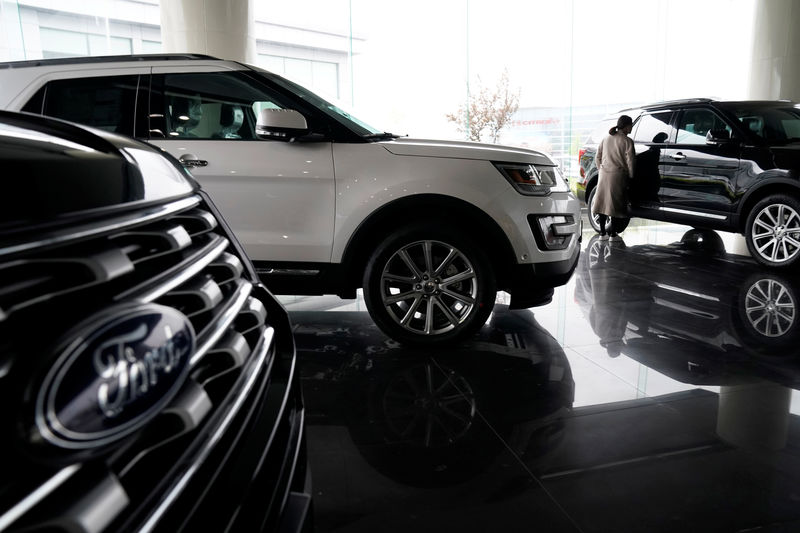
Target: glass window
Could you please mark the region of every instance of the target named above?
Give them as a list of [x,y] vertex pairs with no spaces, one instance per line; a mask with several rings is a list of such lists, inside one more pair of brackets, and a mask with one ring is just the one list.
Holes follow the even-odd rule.
[[668,142],[671,131],[670,121],[672,113],[671,111],[642,115],[637,124],[634,140],[641,143],[654,143],[658,144]]
[[89,52],[88,43],[86,38],[86,34],[82,33],[42,27],[40,30],[40,35],[43,58],[50,58],[80,56],[86,56]]
[[134,75],[103,77],[52,81],[47,85],[43,114],[91,126],[104,130],[133,136],[136,92],[138,84],[138,76]]
[[157,41],[142,40],[141,47],[142,53],[149,54],[154,54],[161,53],[162,49],[162,43]]
[[108,37],[101,35],[87,34],[89,45],[89,55],[95,56],[102,55],[124,55],[132,53],[132,42],[130,38],[114,37]]
[[678,127],[676,144],[705,144],[710,135],[716,137],[731,138],[732,130],[725,122],[712,111],[708,109],[690,109],[682,112]]
[[800,107],[789,105],[781,107],[750,106],[734,109],[733,111],[743,128],[766,140],[791,142],[800,140]]
[[257,112],[264,108],[283,109],[289,106],[283,105],[280,98],[241,73],[197,73],[171,74],[155,77],[151,104],[150,127],[151,136],[171,138],[215,139],[236,139],[251,140],[256,139],[255,128]]

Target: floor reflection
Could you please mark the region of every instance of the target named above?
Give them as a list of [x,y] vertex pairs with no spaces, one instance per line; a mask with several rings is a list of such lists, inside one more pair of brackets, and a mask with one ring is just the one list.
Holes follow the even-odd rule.
[[800,381],[797,307],[800,284],[796,275],[761,270],[751,259],[729,253],[715,232],[645,226],[627,229],[624,244],[607,244],[587,236],[578,271],[567,286],[559,289],[550,306],[514,312],[501,302],[477,337],[458,347],[433,351],[405,348],[383,336],[358,302],[301,298],[287,302],[295,329],[305,401],[318,531],[670,531],[800,531],[800,422],[792,407]]

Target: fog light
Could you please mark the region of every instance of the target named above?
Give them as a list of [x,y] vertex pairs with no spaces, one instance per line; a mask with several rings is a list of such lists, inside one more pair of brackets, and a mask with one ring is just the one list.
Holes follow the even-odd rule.
[[571,215],[550,215],[538,217],[537,220],[542,240],[541,244],[547,249],[554,250],[563,249],[567,247],[572,236],[577,233],[578,227]]

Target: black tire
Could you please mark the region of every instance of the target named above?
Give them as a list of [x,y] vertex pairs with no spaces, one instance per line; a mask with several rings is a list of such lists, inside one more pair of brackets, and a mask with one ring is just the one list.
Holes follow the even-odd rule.
[[[596,185],[590,192],[586,200],[589,223],[596,232],[600,233],[600,226],[597,217],[594,213],[592,208],[597,188]],[[631,219],[627,217],[623,218],[618,217],[616,220],[616,227],[613,229],[618,233],[620,233],[626,229]],[[612,229],[612,222],[610,216],[606,224],[606,233],[611,233]]]
[[[383,241],[369,259],[364,275],[363,285],[365,302],[372,318],[384,333],[402,343],[429,346],[455,342],[477,331],[486,321],[494,305],[496,294],[496,283],[491,266],[482,250],[462,231],[457,231],[441,221],[431,221],[396,231]],[[425,249],[429,249],[430,261],[425,260]],[[412,271],[409,261],[415,265],[416,272]]]
[[748,214],[745,229],[746,242],[751,255],[756,261],[765,266],[773,268],[786,268],[796,265],[800,259],[800,201],[796,198],[787,194],[775,194],[766,197],[758,202]]

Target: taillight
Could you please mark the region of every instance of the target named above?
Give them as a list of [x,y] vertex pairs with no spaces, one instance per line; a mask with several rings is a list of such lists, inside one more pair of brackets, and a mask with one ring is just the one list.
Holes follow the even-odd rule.
[[582,148],[583,149],[579,149],[578,157],[579,159],[579,173],[581,177],[581,178],[585,178],[585,172],[582,164],[582,160],[586,150]]

